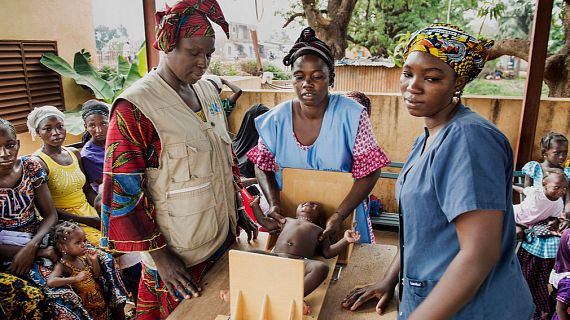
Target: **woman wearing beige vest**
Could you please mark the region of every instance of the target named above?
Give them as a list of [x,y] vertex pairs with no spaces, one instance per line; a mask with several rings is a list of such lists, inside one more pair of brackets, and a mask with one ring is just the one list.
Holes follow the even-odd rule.
[[227,132],[225,117],[217,91],[208,81],[200,79],[207,69],[214,47],[214,32],[208,18],[220,25],[228,36],[228,25],[216,0],[186,0],[155,14],[158,22],[156,48],[166,53],[166,59],[154,70],[128,88],[115,102],[112,109],[107,139],[103,184],[102,215],[102,245],[120,252],[140,251],[143,259],[143,274],[138,294],[137,319],[165,319],[177,305],[179,300],[199,295],[201,277],[228,249],[235,239],[236,227],[239,223],[250,235],[257,231],[251,221],[236,215],[231,140]]

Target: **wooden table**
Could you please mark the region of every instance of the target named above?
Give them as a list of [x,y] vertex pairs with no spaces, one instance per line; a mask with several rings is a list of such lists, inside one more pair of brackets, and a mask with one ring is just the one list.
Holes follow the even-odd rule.
[[[357,312],[352,312],[345,310],[340,306],[340,302],[348,292],[357,286],[377,281],[385,272],[397,251],[396,246],[382,245],[355,245],[352,254],[350,264],[343,267],[339,280],[331,283],[325,297],[318,319],[335,320],[346,319],[397,319],[396,302],[392,301],[391,305],[382,316],[378,316],[375,312],[376,301],[370,302],[365,305]],[[230,313],[230,304],[222,301],[219,297],[220,290],[229,288],[229,267],[228,256],[226,253],[204,277],[202,284],[202,295],[195,299],[184,300],[167,319],[171,320],[194,319],[213,320],[219,315]],[[242,235],[232,249],[244,250],[261,249],[265,247],[266,233],[260,233],[260,239],[249,244],[244,239]],[[251,269],[251,281],[255,281],[255,270]],[[315,316],[305,316],[304,319],[317,319]]]

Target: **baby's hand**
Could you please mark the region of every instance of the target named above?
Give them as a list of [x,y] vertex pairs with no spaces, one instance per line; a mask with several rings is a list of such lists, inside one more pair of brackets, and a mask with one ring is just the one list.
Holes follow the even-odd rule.
[[84,271],[82,271],[77,275],[75,276],[75,280],[76,282],[80,282],[86,280],[88,277],[88,272]]
[[254,198],[249,202],[249,206],[253,208],[254,207],[259,207],[260,199],[260,197],[258,196],[254,196]]
[[360,239],[360,235],[358,231],[350,230],[346,230],[344,234],[344,239],[350,243],[355,243],[359,241]]

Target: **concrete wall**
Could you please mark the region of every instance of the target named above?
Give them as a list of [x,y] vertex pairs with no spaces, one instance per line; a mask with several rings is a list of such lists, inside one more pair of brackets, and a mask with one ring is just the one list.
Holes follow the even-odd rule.
[[[58,55],[72,65],[74,53],[84,48],[95,55],[95,39],[92,12],[92,0],[2,0],[0,14],[0,40],[42,40],[57,41]],[[91,94],[79,86],[71,79],[62,77],[62,82],[64,94],[64,103],[67,110],[73,109],[87,100],[93,98]],[[23,133],[18,135],[21,145],[20,154],[28,154],[40,147],[40,141],[32,142],[29,133]],[[79,136],[68,135],[66,143],[73,143],[80,140]]]
[[[95,55],[95,39],[93,23],[91,0],[9,0],[2,0],[0,14],[0,40],[42,40],[57,41],[58,55],[72,65],[74,53],[84,48]],[[73,109],[87,100],[92,98],[91,94],[77,85],[72,79],[62,77],[62,83],[64,92],[65,106],[67,110]]]
[[[371,120],[376,138],[392,161],[404,162],[415,138],[423,132],[423,120],[409,115],[400,96],[395,94],[368,94],[372,104],[371,115]],[[522,98],[500,97],[469,96],[464,98],[464,103],[483,116],[496,124],[509,140],[514,150],[518,137],[519,125],[522,103]],[[558,131],[570,138],[570,99],[549,98],[541,101],[538,123],[535,138],[533,159],[540,159],[539,143],[541,136],[550,131]],[[238,101],[237,107],[228,118],[230,131],[237,132],[245,111],[254,103],[263,103],[271,108],[280,102],[294,98],[293,91],[281,91],[263,90],[251,91],[245,90],[242,96]],[[393,180],[381,180],[374,189],[373,193],[381,198],[388,210],[396,210],[394,198]]]

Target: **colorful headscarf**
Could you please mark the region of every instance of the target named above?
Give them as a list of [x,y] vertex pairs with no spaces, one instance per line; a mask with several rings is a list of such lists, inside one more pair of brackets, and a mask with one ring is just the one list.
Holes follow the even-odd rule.
[[60,110],[53,106],[43,106],[41,107],[37,107],[28,114],[27,121],[27,126],[30,133],[33,141],[35,141],[37,134],[36,130],[41,122],[43,120],[52,116],[56,116],[62,120],[65,120],[64,114]]
[[468,76],[470,81],[476,78],[483,68],[488,56],[487,50],[495,43],[491,40],[478,40],[458,27],[448,24],[433,24],[425,28],[417,31],[412,36],[406,47],[404,55],[404,60],[412,52],[417,51],[429,53],[447,64],[460,76]]
[[156,40],[154,44],[155,48],[166,53],[172,51],[180,37],[184,38],[193,37],[215,37],[215,32],[208,18],[220,26],[229,39],[229,26],[219,5],[216,0],[181,0],[172,7],[166,6],[166,10],[156,12],[155,16],[156,26]]
[[302,31],[300,36],[288,53],[283,59],[283,64],[286,66],[291,66],[301,56],[309,54],[317,56],[325,62],[328,67],[330,72],[329,79],[329,84],[332,86],[334,82],[334,59],[330,47],[324,42],[317,38],[315,32],[311,27],[307,27]]

